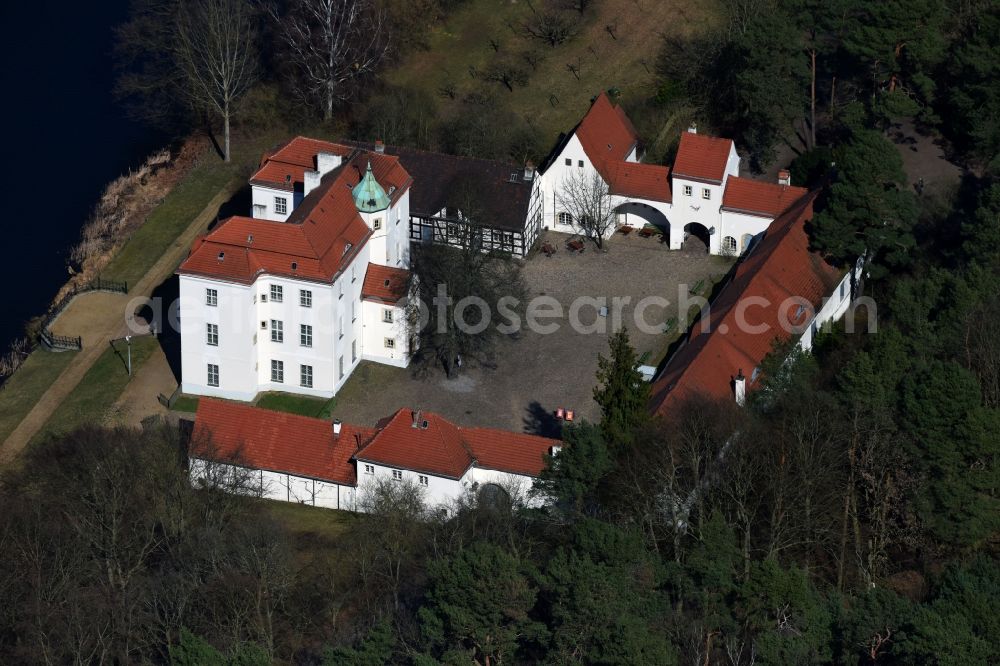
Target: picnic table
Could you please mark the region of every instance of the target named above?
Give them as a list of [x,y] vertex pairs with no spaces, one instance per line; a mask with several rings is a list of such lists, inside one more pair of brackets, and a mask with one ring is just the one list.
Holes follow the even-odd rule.
[[569,250],[575,252],[582,253],[585,247],[583,242],[579,240],[574,240],[572,241],[568,241],[566,245]]

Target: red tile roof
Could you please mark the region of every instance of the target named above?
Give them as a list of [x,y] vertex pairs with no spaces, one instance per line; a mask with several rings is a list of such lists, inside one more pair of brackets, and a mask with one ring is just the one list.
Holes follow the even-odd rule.
[[369,263],[362,287],[362,298],[387,303],[396,303],[407,295],[411,276],[410,272],[406,270]]
[[[488,428],[459,428],[436,413],[421,412],[414,428],[415,412],[403,409],[399,411],[380,425],[378,434],[357,454],[356,458],[392,467],[417,471],[453,478],[459,478],[474,464],[480,468],[537,477],[545,465],[544,457],[553,445],[560,445],[559,441],[543,437]],[[421,427],[426,420],[427,428]]]
[[670,172],[669,167],[659,165],[631,162],[603,162],[596,166],[609,186],[610,192],[619,196],[639,198],[670,203],[672,199],[669,177]]
[[358,152],[346,163],[323,178],[322,182],[295,208],[285,223],[237,216],[228,219],[206,236],[196,241],[189,256],[180,266],[177,273],[199,275],[250,285],[260,273],[329,282],[348,264],[372,233],[358,213],[350,189],[357,183],[370,160],[376,178],[387,188],[395,185],[393,196],[397,198],[409,187],[410,178],[395,157],[372,153]]
[[[733,399],[731,382],[741,368],[750,382],[754,370],[771,350],[774,340],[788,340],[794,334],[781,326],[782,317],[796,326],[809,321],[842,277],[842,272],[826,263],[818,254],[810,251],[804,223],[812,217],[814,193],[803,197],[771,224],[758,244],[736,267],[732,278],[712,304],[708,315],[692,327],[683,346],[671,358],[652,386],[651,408],[655,413],[664,414],[676,403],[699,393],[713,398]],[[812,312],[807,311],[795,317],[799,304],[784,302],[792,296],[802,298],[812,305]],[[738,323],[741,317],[748,327],[766,326],[765,330],[753,333],[741,329]],[[744,300],[753,297],[767,299],[768,305],[758,305]],[[783,304],[786,310],[783,314],[779,309]]]
[[[387,466],[423,472],[456,479],[461,477],[472,464],[473,456],[456,426],[438,415],[430,413],[421,414],[415,428],[413,424],[415,417],[411,410],[401,409],[379,426],[377,435],[355,455],[357,459]],[[423,427],[425,421],[428,427]]]
[[686,177],[704,181],[721,183],[725,174],[726,167],[733,144],[732,140],[714,137],[684,131],[681,136],[680,142],[673,168],[674,177]]
[[539,436],[484,428],[461,428],[460,431],[476,459],[477,467],[534,477],[538,477],[545,466],[545,455],[549,453],[552,446],[561,445],[559,441]]
[[246,404],[203,398],[199,402],[190,453],[195,457],[351,485],[357,483],[352,459],[458,479],[474,464],[480,468],[537,477],[545,466],[544,456],[560,441],[537,436],[486,428],[459,428],[438,414],[424,412],[414,428],[414,412],[403,408],[371,429],[343,423],[341,435],[335,438],[329,421],[256,408]]
[[283,144],[273,151],[263,156],[258,169],[250,178],[250,183],[258,183],[279,189],[292,190],[296,184],[301,191],[304,181],[304,171],[316,169],[316,155],[320,152],[332,153],[347,158],[353,150],[349,147],[325,141],[298,136]]
[[733,176],[727,179],[723,200],[723,209],[737,212],[775,218],[808,192],[806,188],[778,184],[737,177]]
[[220,462],[232,462],[248,468],[279,472],[352,486],[356,484],[355,468],[350,460],[359,447],[374,435],[374,429],[344,424],[340,436],[334,437],[331,423],[323,420],[257,408],[250,405],[202,397],[199,402],[189,453],[193,457]]
[[616,161],[623,161],[637,144],[639,136],[631,122],[621,107],[612,104],[606,93],[601,92],[595,99],[591,107],[576,128],[575,133],[592,163],[597,164],[607,160]]

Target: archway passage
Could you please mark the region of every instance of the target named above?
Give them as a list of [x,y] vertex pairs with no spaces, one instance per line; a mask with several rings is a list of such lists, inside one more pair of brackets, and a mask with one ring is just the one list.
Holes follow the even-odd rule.
[[684,238],[683,249],[689,251],[699,251],[708,253],[710,247],[710,235],[708,230],[704,225],[695,222],[684,225]]
[[628,226],[639,229],[648,225],[659,229],[663,234],[663,239],[670,239],[670,225],[666,216],[659,210],[647,204],[631,201],[619,205],[614,210],[616,217],[616,227]]

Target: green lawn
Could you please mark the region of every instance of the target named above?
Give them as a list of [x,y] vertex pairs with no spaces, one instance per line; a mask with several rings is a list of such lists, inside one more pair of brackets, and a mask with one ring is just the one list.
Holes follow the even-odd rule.
[[213,161],[211,157],[206,157],[200,165],[196,166],[186,178],[177,185],[151,213],[145,222],[126,243],[102,273],[103,277],[113,280],[127,281],[130,287],[139,281],[219,191],[238,181],[236,165]]
[[315,398],[286,393],[270,392],[261,395],[256,402],[256,406],[263,408],[317,418],[330,418],[336,399]]
[[275,501],[265,501],[268,513],[298,535],[318,535],[328,538],[333,538],[341,535],[346,529],[353,518],[353,514],[347,512],[314,507],[295,503]]
[[234,140],[231,163],[225,163],[213,152],[207,152],[200,161],[151,213],[145,222],[125,244],[102,273],[103,278],[127,281],[131,288],[176,241],[194,219],[220,191],[228,188],[235,193],[246,181],[265,149],[288,137],[288,132],[267,132],[259,136]]
[[172,408],[174,411],[192,413],[196,412],[198,407],[199,399],[197,396],[181,395],[176,400]]
[[[35,437],[35,442],[49,434],[67,431],[88,422],[101,423],[110,408],[123,392],[130,380],[126,367],[126,344],[118,340],[113,347],[109,346],[70,394],[56,410],[46,426]],[[147,359],[160,347],[158,341],[151,336],[133,337],[131,353],[133,376]]]
[[37,349],[27,358],[22,366],[4,385],[0,392],[0,442],[4,441],[32,408],[42,393],[54,382],[75,356],[77,352],[50,352],[43,349]]

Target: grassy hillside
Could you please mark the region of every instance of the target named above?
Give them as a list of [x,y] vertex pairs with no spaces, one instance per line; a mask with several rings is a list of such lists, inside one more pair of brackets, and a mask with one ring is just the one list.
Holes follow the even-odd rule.
[[[687,34],[707,29],[716,19],[715,2],[697,3],[687,0],[594,0],[582,16],[574,9],[552,9],[572,4],[491,0],[468,0],[427,36],[428,50],[414,52],[386,73],[387,84],[400,88],[423,89],[436,97],[440,116],[447,118],[469,112],[470,103],[504,107],[538,130],[549,146],[561,132],[571,128],[588,107],[590,99],[600,90],[616,87],[622,92],[621,102],[628,108],[655,95],[655,63],[665,36]],[[552,12],[563,21],[574,24],[570,38],[555,47],[527,33],[526,26],[537,28],[539,13]],[[512,83],[512,91],[501,82],[486,80],[485,72],[504,64],[511,69],[520,69],[525,78]],[[644,132],[654,138],[671,119],[662,117],[645,122]]]

